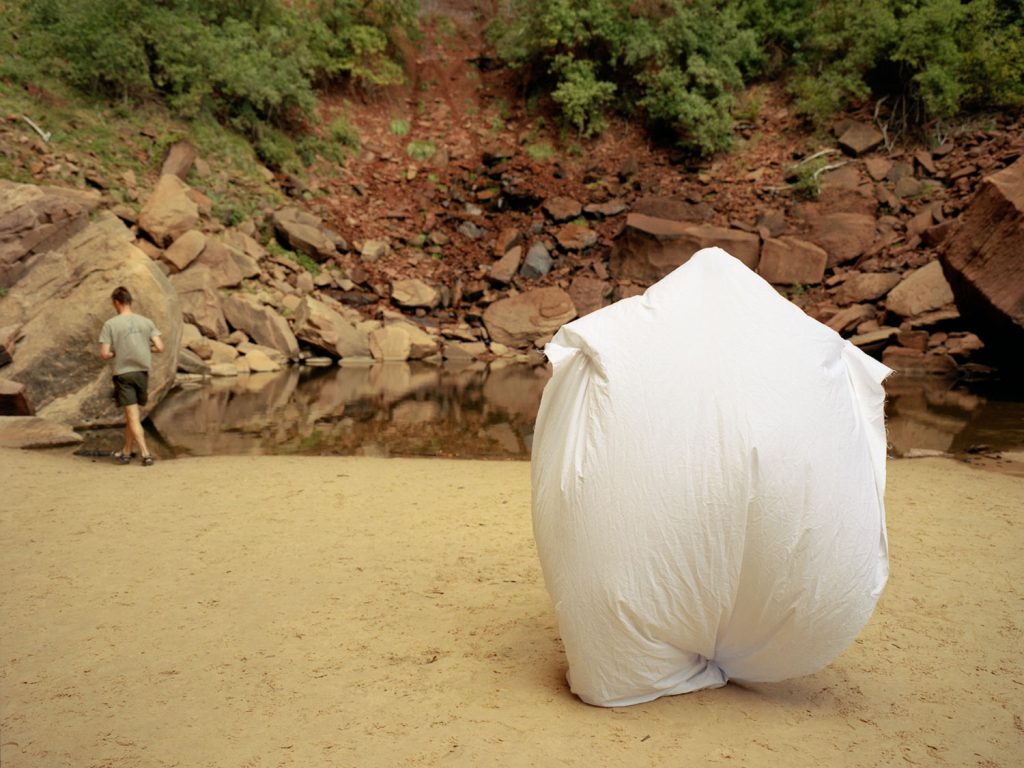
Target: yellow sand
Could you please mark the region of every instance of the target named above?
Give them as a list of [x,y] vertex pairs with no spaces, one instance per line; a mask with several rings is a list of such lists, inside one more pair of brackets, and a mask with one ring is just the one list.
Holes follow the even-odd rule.
[[0,618],[0,764],[5,768],[52,766],[582,766],[1018,766],[1024,763],[1024,481],[939,459],[891,461],[888,500],[892,577],[871,623],[848,651],[819,674],[781,684],[726,687],[612,711],[586,706],[570,695],[564,682],[565,662],[532,541],[528,464],[312,457],[234,457],[164,461],[149,469],[60,455],[1,450],[0,455]]

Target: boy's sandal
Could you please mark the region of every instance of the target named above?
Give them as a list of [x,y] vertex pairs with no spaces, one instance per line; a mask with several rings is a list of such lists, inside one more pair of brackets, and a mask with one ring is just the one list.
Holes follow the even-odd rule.
[[154,463],[154,456],[144,456],[141,461],[142,466],[152,466]]
[[118,453],[116,456],[117,463],[125,465],[131,463],[134,454],[125,455]]

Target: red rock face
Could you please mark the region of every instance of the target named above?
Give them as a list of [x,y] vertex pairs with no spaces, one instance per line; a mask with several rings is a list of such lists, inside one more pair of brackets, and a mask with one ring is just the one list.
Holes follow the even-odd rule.
[[981,190],[962,217],[960,226],[950,237],[940,258],[947,279],[952,287],[959,309],[993,352],[1021,365],[1021,351],[1024,347],[1024,158],[1009,167],[985,179]]

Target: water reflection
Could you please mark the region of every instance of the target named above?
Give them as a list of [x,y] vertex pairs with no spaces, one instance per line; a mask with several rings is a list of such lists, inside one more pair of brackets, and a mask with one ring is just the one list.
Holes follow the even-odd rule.
[[[388,363],[364,367],[319,369],[290,368],[282,372],[216,380],[203,386],[175,390],[151,415],[150,427],[165,456],[236,454],[335,454],[385,456],[439,456],[469,458],[529,458],[535,417],[550,369],[523,365],[474,364],[462,367],[441,367],[420,363]],[[1021,450],[1024,445],[1024,404],[965,390],[944,379],[911,379],[894,376],[887,383],[887,422],[891,451],[898,456],[917,450],[956,452],[983,445],[993,450]]]
[[480,364],[444,368],[422,363],[387,363],[362,367],[319,369],[292,368],[277,374],[255,374],[230,380],[215,380],[207,386],[175,391],[151,414],[151,424],[172,455],[255,454],[277,453],[518,458],[529,457],[535,416],[548,375],[547,370],[521,365],[500,366]]

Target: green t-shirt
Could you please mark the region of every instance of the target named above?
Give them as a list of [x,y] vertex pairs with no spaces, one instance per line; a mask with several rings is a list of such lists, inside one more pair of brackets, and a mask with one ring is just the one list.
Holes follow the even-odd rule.
[[150,347],[151,339],[161,335],[150,319],[138,314],[119,314],[104,322],[98,342],[108,344],[115,355],[113,362],[113,374],[118,375],[134,371],[149,371],[151,363],[151,352]]

